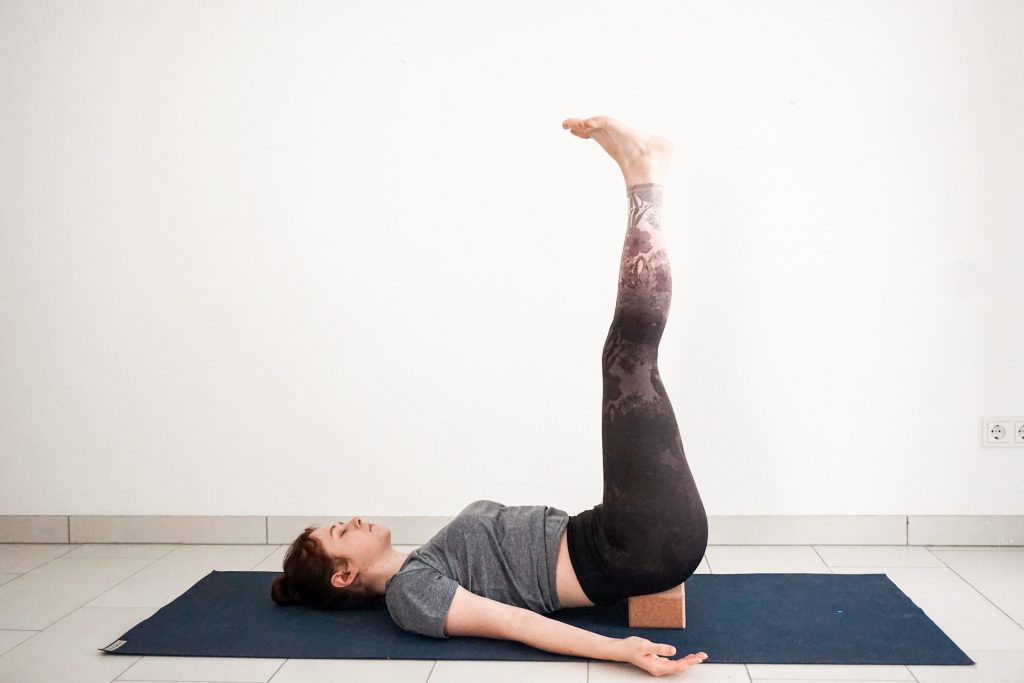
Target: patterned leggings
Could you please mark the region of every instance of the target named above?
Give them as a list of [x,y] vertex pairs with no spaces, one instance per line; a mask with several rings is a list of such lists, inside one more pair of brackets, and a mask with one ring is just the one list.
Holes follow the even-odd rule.
[[571,561],[583,590],[595,605],[610,605],[631,596],[660,592],[679,584],[693,574],[705,554],[708,532],[706,513],[686,459],[674,412],[660,377],[657,364],[658,350],[670,307],[672,283],[666,244],[660,225],[663,185],[647,183],[627,187],[629,214],[621,262],[615,311],[603,351],[602,441],[604,486],[602,503],[569,518],[567,541]]

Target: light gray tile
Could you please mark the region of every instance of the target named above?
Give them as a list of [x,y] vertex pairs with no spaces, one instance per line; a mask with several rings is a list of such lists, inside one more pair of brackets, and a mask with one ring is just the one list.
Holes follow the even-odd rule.
[[251,570],[275,551],[276,547],[264,545],[183,545],[161,558],[151,562],[146,568],[88,603],[89,607],[157,607],[165,605],[185,592],[213,570]]
[[68,517],[64,515],[0,515],[0,543],[65,543],[69,542],[68,523]]
[[434,660],[361,660],[357,659],[337,660],[309,659],[289,659],[271,679],[271,683],[351,683],[356,681],[370,683],[426,683],[435,664]]
[[266,544],[266,518],[261,516],[119,516],[113,515],[85,516],[73,515],[70,519],[70,537],[74,543],[125,543]]
[[[587,662],[548,662],[457,660],[438,660],[430,674],[429,683],[478,683],[483,680],[489,683],[521,683],[528,680],[532,683],[587,683]],[[650,674],[643,674],[650,679]]]
[[[753,678],[751,683],[807,683],[808,680],[824,683],[834,681],[843,681],[843,683],[876,683],[880,680],[891,680],[889,679],[855,678],[802,678],[780,679],[758,678]],[[890,679],[895,681],[912,680],[916,680],[912,678],[910,679]]]
[[911,515],[908,519],[908,536],[910,545],[990,545],[994,546],[1011,545],[1024,545],[1024,516],[955,515],[951,516],[929,515],[925,516]]
[[47,682],[108,683],[137,661],[138,657],[123,655],[113,655],[97,650],[107,645],[133,626],[151,616],[155,610],[142,608],[104,609],[80,608],[43,631],[19,644],[0,658],[0,681],[27,683]]
[[61,557],[0,586],[0,628],[26,630],[44,629],[51,624],[121,582],[154,560],[149,559],[131,558],[84,558],[74,559]]
[[995,546],[973,545],[925,545],[924,547],[931,551],[937,550],[948,551],[984,551],[994,549],[998,549],[1005,552],[1024,552],[1024,547],[1010,546]]
[[746,664],[752,680],[768,680],[777,681],[781,679],[804,682],[809,681],[839,680],[846,681],[915,681],[914,677],[905,665],[840,665]]
[[0,630],[0,655],[2,655],[24,641],[41,632],[37,630]]
[[122,558],[161,558],[180,546],[176,544],[135,544],[105,543],[103,544],[84,544],[67,554],[67,557],[77,558],[82,557],[101,558],[105,557]]
[[948,568],[902,567],[869,568],[851,567],[835,567],[833,573],[884,573],[919,607],[962,649],[1024,650],[1024,630],[973,587]]
[[931,550],[933,554],[1005,612],[1020,625],[1024,625],[1024,548],[991,548],[971,550],[953,550],[945,551],[937,548]]
[[940,567],[944,564],[926,548],[918,546],[841,546],[815,545],[814,549],[830,567],[841,566],[922,566]]
[[289,546],[285,545],[281,545],[271,552],[272,553],[252,569],[256,571],[283,571],[283,560]]
[[56,558],[67,554],[76,549],[78,545],[64,544],[0,544],[0,572],[11,573],[25,573]]
[[879,516],[776,516],[759,515],[755,516],[709,516],[709,544],[720,545],[902,545],[906,544],[906,517],[901,515]]
[[[718,683],[725,682],[748,683],[749,679],[746,668],[743,664],[713,664],[705,662],[685,670],[679,674],[656,678],[639,668],[627,663],[604,661],[590,661],[589,666],[588,683],[640,683],[653,680],[679,680],[688,683]],[[429,683],[435,683],[432,676]]]
[[966,654],[975,661],[975,665],[959,666],[940,666],[908,665],[908,668],[920,683],[1021,683],[1024,679],[1024,651],[997,651],[970,649],[965,649]]
[[750,573],[784,572],[803,573],[829,573],[830,569],[812,547],[806,546],[709,546],[706,551],[705,558],[713,574]]
[[150,656],[144,656],[115,680],[122,681],[168,681],[183,680],[188,681],[205,680],[234,683],[264,683],[269,680],[285,661],[285,659],[236,657],[226,658],[204,657]]
[[455,516],[378,516],[355,513],[346,515],[310,517],[289,517],[283,516],[267,518],[267,538],[270,543],[291,544],[308,526],[319,526],[340,521],[346,522],[358,514],[368,521],[392,529],[392,545],[423,545],[446,525],[453,520]]

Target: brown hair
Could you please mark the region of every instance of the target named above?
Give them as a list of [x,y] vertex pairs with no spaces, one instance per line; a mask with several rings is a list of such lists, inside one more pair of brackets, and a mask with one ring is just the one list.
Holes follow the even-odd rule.
[[314,526],[305,529],[292,544],[286,554],[283,563],[284,573],[273,581],[271,595],[277,605],[303,604],[319,609],[352,609],[375,605],[382,601],[385,596],[369,593],[356,587],[336,588],[331,583],[331,578],[348,558],[343,558],[336,562],[327,554],[317,539],[310,536],[318,528]]

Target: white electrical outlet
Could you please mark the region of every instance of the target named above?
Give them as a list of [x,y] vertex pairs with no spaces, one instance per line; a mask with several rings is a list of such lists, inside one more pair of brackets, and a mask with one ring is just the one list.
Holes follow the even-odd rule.
[[994,417],[990,418],[983,418],[982,422],[983,430],[982,445],[987,446],[1024,446],[1024,417],[1005,417],[1001,418]]

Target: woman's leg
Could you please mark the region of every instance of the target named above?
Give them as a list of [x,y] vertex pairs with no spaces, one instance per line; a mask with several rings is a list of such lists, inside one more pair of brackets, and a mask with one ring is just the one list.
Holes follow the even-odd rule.
[[627,229],[621,257],[615,310],[602,355],[603,390],[602,423],[604,487],[602,503],[570,519],[568,545],[581,585],[594,604],[610,604],[628,596],[655,593],[679,584],[692,574],[703,557],[707,541],[707,519],[699,493],[687,463],[675,415],[658,370],[658,351],[671,303],[672,287],[670,262],[661,223],[665,159],[654,159],[655,167],[644,170],[643,160],[629,159],[623,150],[649,139],[622,127],[601,143],[619,163],[626,178],[628,207]]

